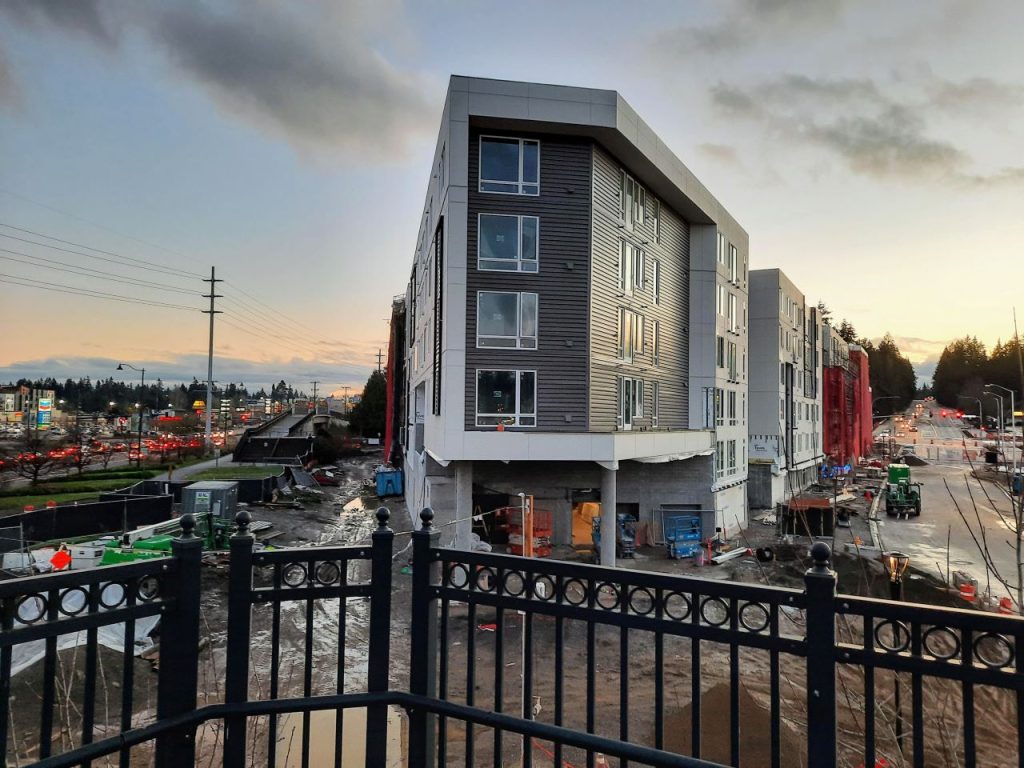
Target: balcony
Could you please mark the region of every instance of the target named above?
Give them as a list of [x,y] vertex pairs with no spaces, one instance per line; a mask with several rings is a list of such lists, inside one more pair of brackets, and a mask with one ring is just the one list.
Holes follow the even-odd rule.
[[[399,549],[382,508],[370,545],[255,551],[244,511],[232,540],[223,647],[202,664],[196,650],[215,619],[202,611],[201,545],[187,515],[171,558],[1,582],[0,731],[7,765],[70,766],[117,759],[121,765],[340,765],[342,751],[357,745],[365,766],[599,765],[599,754],[615,765],[714,767],[755,758],[758,764],[824,766],[892,764],[997,765],[1020,759],[1023,682],[1015,649],[1024,636],[1024,621],[1015,617],[838,595],[826,544],[816,543],[802,591],[447,549],[427,509],[410,545]],[[116,670],[99,645],[100,631],[133,637],[133,623],[160,616],[160,667],[154,686],[136,679],[131,662]],[[12,701],[12,652],[28,643],[40,644],[36,695]],[[999,740],[976,720],[975,713],[1000,712]],[[412,550],[411,582],[403,587],[395,560]],[[58,640],[84,632],[79,650],[58,652]]]

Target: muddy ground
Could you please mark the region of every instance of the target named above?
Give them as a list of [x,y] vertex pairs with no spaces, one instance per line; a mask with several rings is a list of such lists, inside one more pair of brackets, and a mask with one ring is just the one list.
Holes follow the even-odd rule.
[[[654,746],[655,644],[652,634],[600,626],[594,632],[594,676],[587,678],[587,626],[571,619],[562,623],[562,664],[556,665],[556,622],[539,616],[529,619],[532,648],[533,697],[527,706],[539,721],[554,722],[556,684],[563,698],[562,724],[585,730],[588,698],[592,698],[595,733]],[[454,702],[467,702],[470,688],[476,705],[518,714],[523,709],[521,680],[524,617],[509,611],[500,617],[482,609],[470,618],[464,605],[451,604],[441,650],[447,659],[443,693]],[[303,650],[307,629],[306,601],[283,603],[277,696],[335,693],[340,662],[346,691],[365,691],[368,601],[353,598],[345,605],[344,640],[339,643],[340,607],[336,601],[317,601],[312,610],[313,665],[307,670]],[[346,479],[339,489],[325,489],[324,499],[298,510],[252,508],[253,518],[273,523],[275,547],[365,543],[376,524],[374,512],[380,504],[370,484],[379,456],[371,455],[340,462]],[[772,546],[777,557],[767,564],[746,556],[723,566],[695,567],[691,561],[669,560],[658,547],[643,548],[622,567],[800,588],[809,562],[806,538],[781,543],[772,527],[754,524],[734,544],[744,547]],[[729,762],[730,648],[704,641],[699,645],[701,756],[712,760]],[[741,766],[768,766],[770,680],[768,651],[739,649]],[[212,560],[203,573],[200,705],[222,701],[226,635],[227,564]],[[664,637],[664,745],[685,754],[692,753],[694,646],[687,638]],[[926,716],[926,766],[961,765],[961,698],[959,684],[927,680],[922,690]],[[409,522],[401,500],[387,500],[396,534],[392,600],[392,686],[407,686],[409,647]],[[999,692],[977,686],[975,696],[980,766],[1017,765],[1014,743],[1015,700]],[[803,659],[779,656],[782,765],[805,765],[807,717]],[[34,669],[14,679],[9,763],[14,766],[34,759],[39,720],[40,670]],[[464,765],[467,738],[475,745],[474,765],[521,764],[523,740],[506,734],[498,746],[491,730],[448,722],[445,726],[448,765]],[[859,668],[842,669],[838,690],[842,751],[839,766],[860,766],[864,727],[864,677]],[[82,650],[61,655],[55,751],[79,743]],[[264,765],[269,748],[277,751],[280,765],[295,765],[300,752],[301,718],[282,718],[271,740],[265,718],[250,727],[250,765]],[[271,696],[271,610],[259,605],[253,610],[250,693],[254,699]],[[840,592],[888,596],[888,584],[879,564],[839,553],[835,559]],[[894,739],[893,674],[880,671],[875,675],[877,749],[893,766],[905,765]],[[97,719],[116,732],[122,655],[101,650],[101,682],[97,695]],[[149,662],[135,659],[135,725],[153,721],[157,676]],[[312,722],[312,765],[333,764],[333,723],[320,718]],[[907,599],[933,604],[955,604],[957,599],[923,576],[907,580]],[[211,722],[199,733],[199,766],[219,766],[222,726]],[[838,529],[836,549],[866,535],[866,505],[849,529]],[[804,633],[802,614],[782,611],[781,631],[800,638]],[[537,740],[527,746],[536,765],[553,765],[551,745]],[[359,740],[346,725],[346,761],[360,761]],[[901,678],[902,706],[909,733],[911,679]],[[567,748],[562,765],[578,768],[586,764],[586,756]],[[860,643],[860,627],[840,624],[841,640]],[[152,751],[147,747],[134,750],[132,765],[151,765]],[[559,547],[554,558],[585,561],[588,555]],[[350,581],[366,579],[365,565],[350,568]],[[346,715],[348,723],[359,722],[359,712]],[[116,757],[96,765],[116,765]],[[466,650],[475,645],[472,663]]]

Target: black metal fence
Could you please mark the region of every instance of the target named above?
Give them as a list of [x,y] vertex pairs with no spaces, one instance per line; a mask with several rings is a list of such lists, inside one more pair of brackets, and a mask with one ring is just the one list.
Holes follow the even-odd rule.
[[[172,558],[0,583],[0,742],[7,746],[13,647],[31,641],[44,641],[36,765],[69,767],[117,753],[121,765],[134,764],[133,747],[146,746],[138,762],[180,767],[212,754],[227,767],[341,762],[355,722],[366,766],[385,766],[394,758],[395,712],[401,713],[400,762],[409,765],[587,765],[711,766],[752,761],[773,766],[902,765],[1020,765],[1024,751],[1024,674],[1016,660],[1024,622],[1014,617],[837,595],[827,545],[815,544],[803,591],[440,548],[430,509],[421,513],[422,529],[413,533],[409,615],[394,615],[394,536],[381,509],[371,545],[255,551],[244,511],[231,544],[223,700],[197,707],[201,549],[187,515]],[[155,716],[133,719],[132,664],[124,664],[118,722],[96,723],[97,631],[123,622],[126,644],[136,619],[159,614],[161,655]],[[76,743],[54,755],[58,636],[86,632]],[[1004,716],[1004,741],[994,744],[978,738],[978,717],[992,717],[991,706]],[[282,757],[282,722],[298,742]]]

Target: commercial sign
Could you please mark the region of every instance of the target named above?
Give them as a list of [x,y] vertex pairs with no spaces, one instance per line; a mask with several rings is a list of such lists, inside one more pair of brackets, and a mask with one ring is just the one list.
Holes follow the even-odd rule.
[[49,429],[51,423],[53,402],[51,398],[39,398],[37,405],[37,421],[36,428],[40,430],[45,430]]

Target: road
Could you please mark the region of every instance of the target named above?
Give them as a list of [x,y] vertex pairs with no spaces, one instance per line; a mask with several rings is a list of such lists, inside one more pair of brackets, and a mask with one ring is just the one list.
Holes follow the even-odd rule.
[[[884,504],[880,505],[879,537],[883,549],[897,549],[911,555],[913,566],[941,578],[947,569],[947,536],[949,567],[952,571],[966,571],[979,580],[979,594],[988,589],[998,598],[1010,593],[986,567],[979,543],[984,539],[995,569],[1005,581],[1017,583],[1016,535],[1011,531],[1011,503],[1005,491],[1005,475],[1001,483],[977,480],[972,475],[972,468],[996,479],[992,466],[985,463],[985,441],[978,430],[969,431],[974,437],[968,437],[954,410],[916,400],[907,410],[902,421],[885,420],[876,427],[874,435],[887,431],[892,435],[897,449],[907,448],[930,463],[926,466],[911,466],[912,480],[922,482],[922,515],[908,519],[888,518],[884,512]],[[1004,454],[1008,463],[1021,454],[1004,444]],[[970,531],[961,514],[970,522]]]

